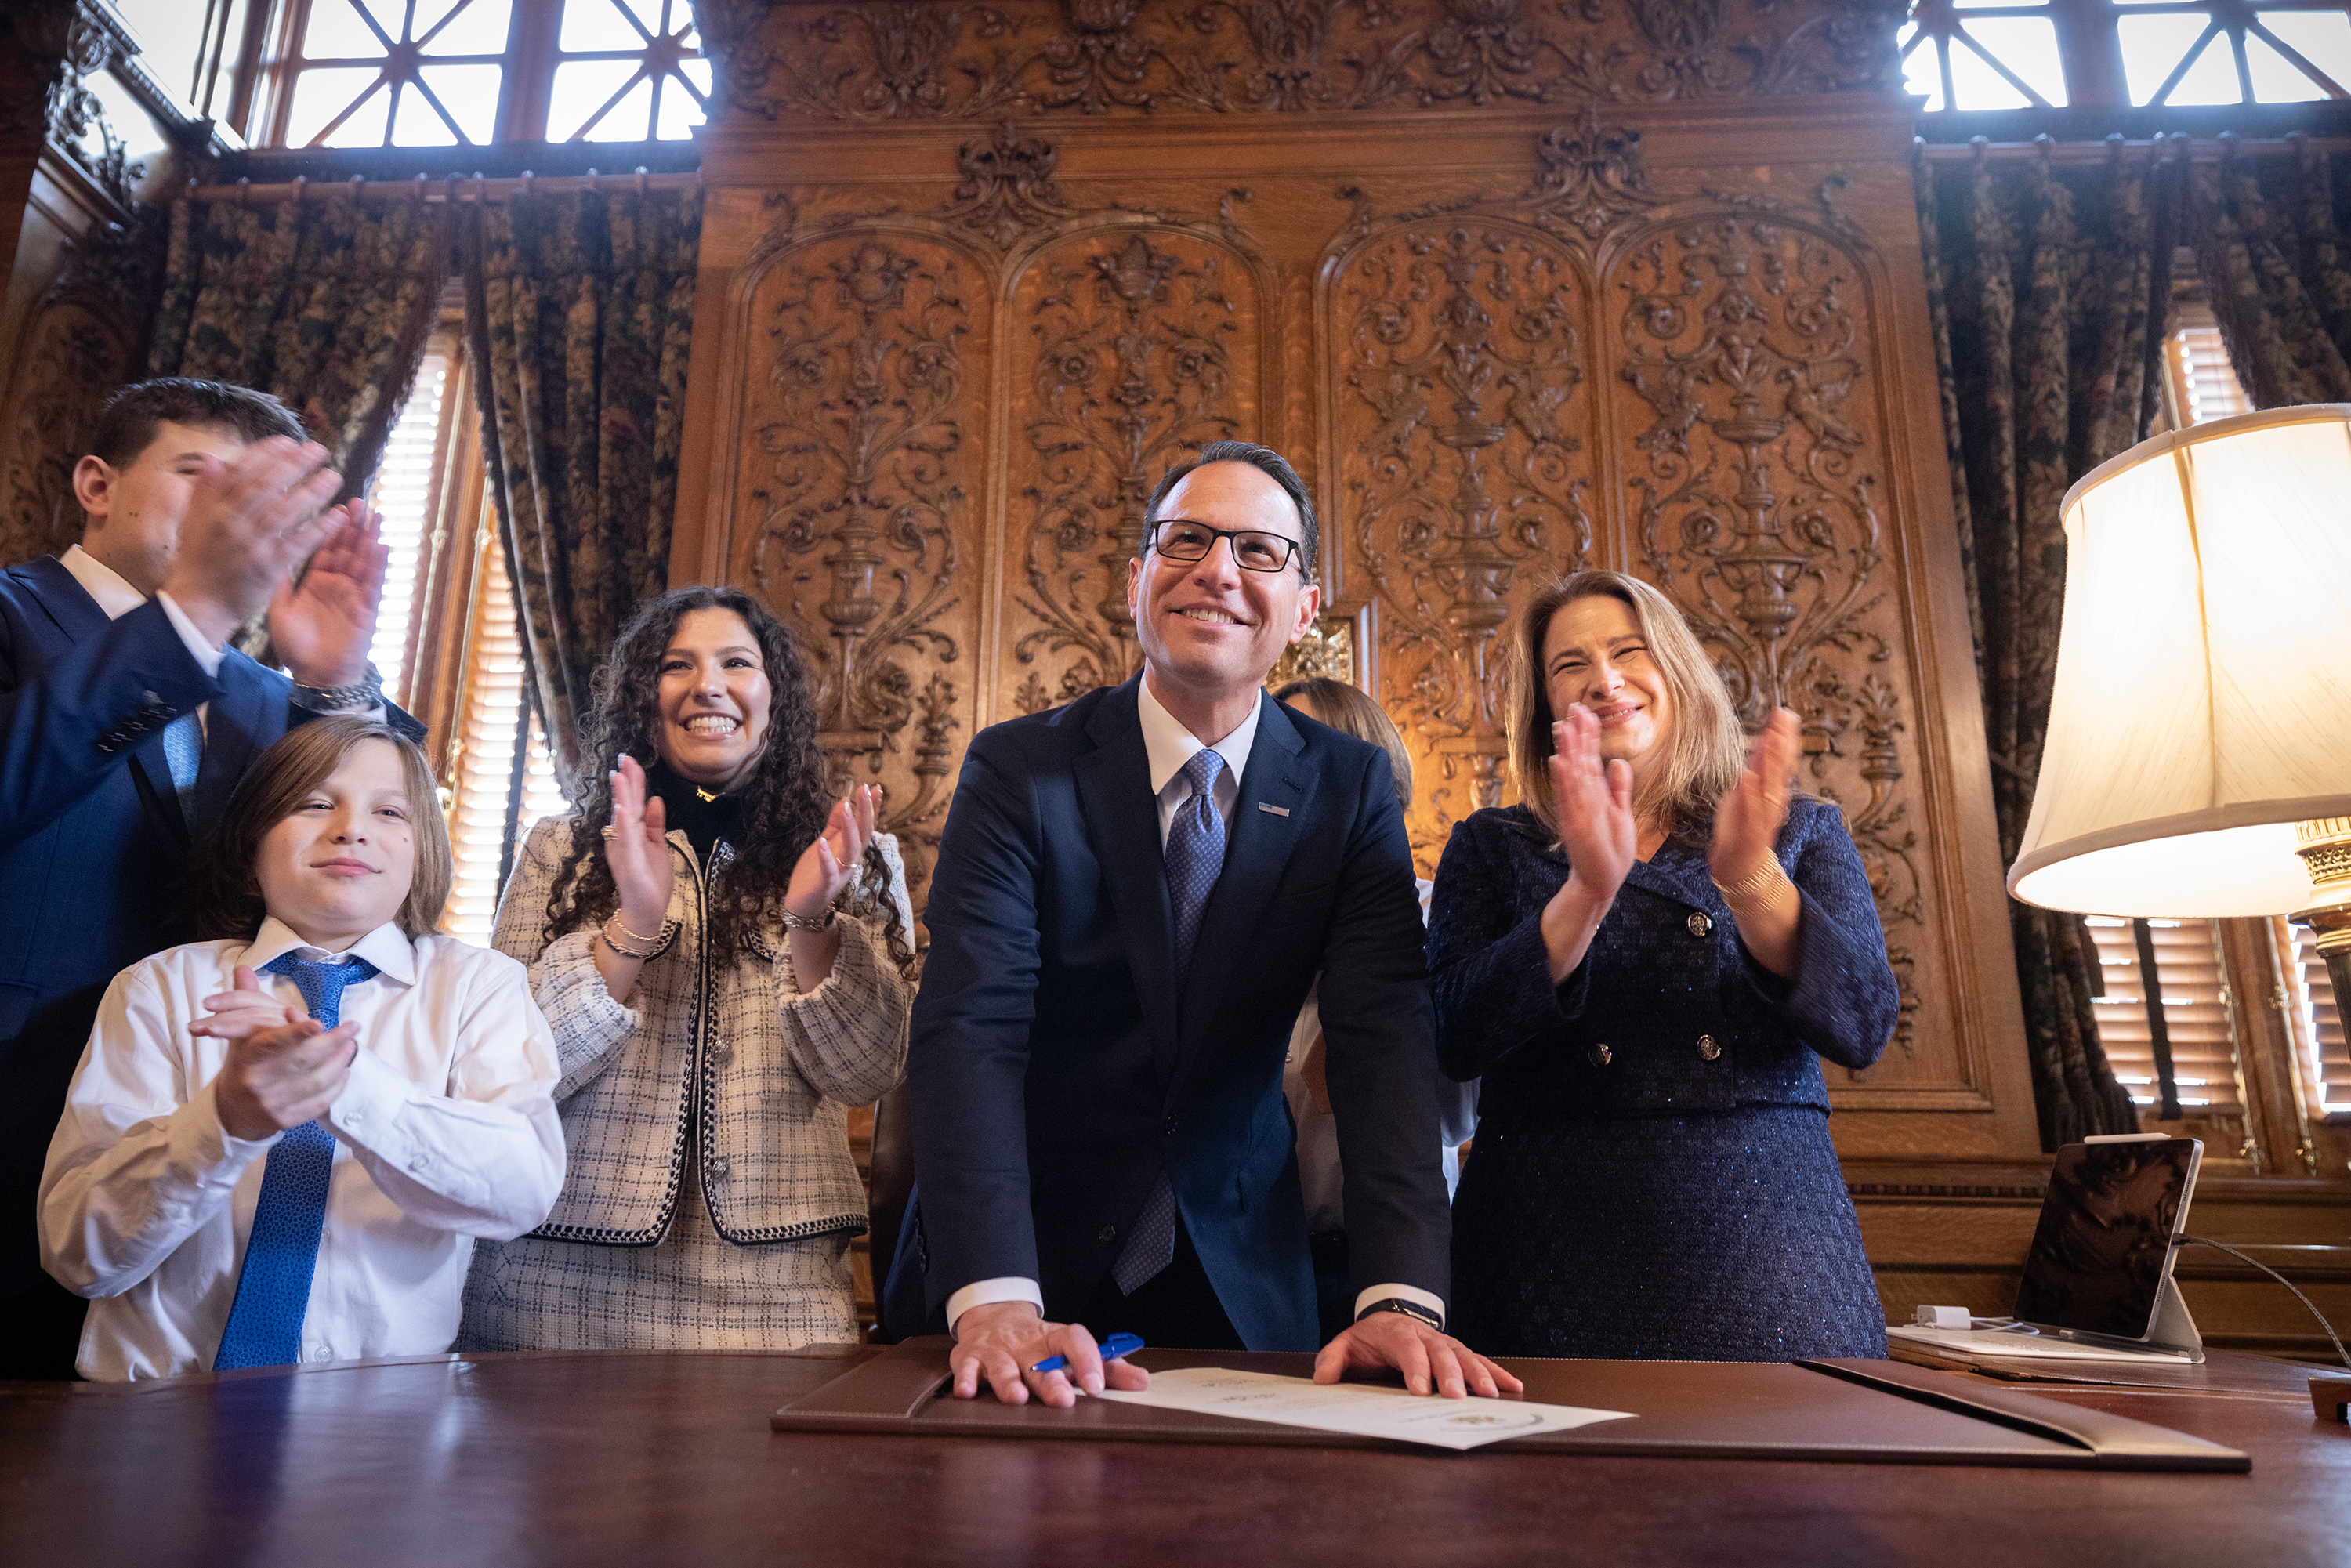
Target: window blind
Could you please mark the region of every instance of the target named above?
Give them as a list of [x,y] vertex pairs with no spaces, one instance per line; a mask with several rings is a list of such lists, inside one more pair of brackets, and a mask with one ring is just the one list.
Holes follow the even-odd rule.
[[2288,1007],[2298,1066],[2303,1076],[2307,1106],[2312,1114],[2351,1113],[2351,1053],[2325,964],[2308,928],[2276,916],[2275,923],[2288,989]]
[[2252,411],[2252,406],[2230,361],[2215,319],[2208,304],[2183,300],[2175,307],[2175,329],[2166,348],[2184,423],[2190,425]]
[[[2209,920],[2153,920],[2147,921],[2159,983],[2155,1004],[2164,1019],[2182,1113],[2190,1117],[2241,1113],[2236,1052],[2216,925]],[[2105,993],[2094,1000],[2100,1038],[2110,1064],[2147,1122],[2158,1118],[2159,1101],[2148,998],[2133,921],[2115,917],[2089,916],[2086,921],[2095,940]]]
[[392,429],[369,492],[370,504],[381,515],[381,539],[391,554],[370,657],[382,676],[387,698],[404,706],[411,703],[408,664],[417,611],[424,542],[433,526],[434,478],[438,464],[443,407],[451,367],[450,357],[436,345],[427,350],[408,398]]
[[[494,925],[510,812],[517,727],[524,713],[524,667],[512,592],[492,510],[486,505],[477,528],[475,588],[468,642],[450,824],[455,874],[442,929],[466,940],[486,945]],[[516,851],[538,818],[569,810],[535,715],[528,737],[521,800],[513,815]]]

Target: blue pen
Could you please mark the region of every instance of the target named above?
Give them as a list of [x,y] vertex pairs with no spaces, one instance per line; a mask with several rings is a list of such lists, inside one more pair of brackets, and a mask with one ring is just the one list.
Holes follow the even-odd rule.
[[[1100,1346],[1101,1358],[1105,1362],[1124,1357],[1144,1347],[1144,1342],[1134,1333],[1112,1333]],[[1067,1364],[1065,1356],[1055,1354],[1029,1367],[1030,1372],[1042,1374],[1064,1369]]]

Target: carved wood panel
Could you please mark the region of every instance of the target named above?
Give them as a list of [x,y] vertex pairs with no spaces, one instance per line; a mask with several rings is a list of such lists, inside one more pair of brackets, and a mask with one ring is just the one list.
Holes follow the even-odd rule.
[[1833,110],[1766,68],[1796,33],[1822,51],[1842,5],[1743,0],[1353,0],[1254,5],[1158,0],[1008,0],[997,5],[780,6],[735,37],[778,48],[758,94],[713,131],[703,298],[726,340],[696,359],[710,518],[681,495],[681,549],[765,593],[821,650],[829,749],[840,769],[887,781],[917,883],[968,735],[1126,676],[1137,658],[1123,589],[1147,497],[1168,464],[1222,436],[1267,441],[1294,460],[1323,511],[1326,614],[1299,667],[1339,659],[1401,723],[1416,761],[1415,846],[1429,872],[1454,820],[1510,798],[1500,653],[1510,616],[1536,584],[1589,564],[1656,581],[1693,620],[1750,720],[1785,702],[1804,724],[1806,786],[1843,806],[1867,869],[1905,997],[1901,1039],[1867,1076],[1837,1079],[1840,1145],[1987,1155],[2032,1143],[1955,550],[1900,105]]
[[1752,96],[1771,99],[1886,88],[1899,80],[1891,36],[1906,7],[1886,0],[996,0],[996,4],[743,0],[705,3],[704,28],[727,100],[763,117],[865,121],[959,119],[1016,111],[1093,116],[1164,112],[1329,112],[1375,109],[1435,110]]
[[1695,216],[1635,235],[1616,257],[1608,281],[1621,306],[1618,399],[1628,433],[1625,504],[1639,571],[1668,592],[1709,649],[1750,729],[1776,706],[1792,708],[1804,725],[1807,787],[1841,804],[1869,877],[1903,997],[1895,1052],[1877,1077],[1899,1077],[1914,1053],[1926,907],[1903,754],[1907,671],[1891,598],[1881,500],[1885,441],[1863,383],[1883,328],[1871,312],[1853,244],[1763,212],[1730,210]]
[[1350,567],[1379,601],[1384,651],[1379,696],[1421,755],[1413,823],[1416,851],[1432,865],[1454,821],[1504,800],[1507,742],[1504,653],[1510,619],[1530,586],[1580,568],[1592,557],[1591,461],[1595,444],[1589,369],[1592,283],[1585,265],[1552,235],[1499,219],[1437,215],[1366,238],[1338,261],[1324,328],[1334,355],[1331,387],[1342,506],[1337,514]]
[[1019,552],[1001,677],[1011,711],[1034,712],[1134,673],[1139,659],[1125,596],[1126,562],[1137,552],[1147,499],[1166,468],[1207,442],[1258,434],[1259,299],[1249,259],[1221,241],[1156,225],[1081,233],[1037,253],[1022,269],[1007,307],[1012,437],[1007,547]]
[[886,789],[885,823],[905,850],[911,883],[920,888],[950,790],[950,754],[971,724],[967,658],[977,620],[964,565],[976,526],[985,447],[980,409],[992,348],[989,279],[961,249],[919,233],[849,229],[781,251],[750,296],[742,468],[738,489],[739,575],[791,623],[807,651],[833,789],[872,780]]

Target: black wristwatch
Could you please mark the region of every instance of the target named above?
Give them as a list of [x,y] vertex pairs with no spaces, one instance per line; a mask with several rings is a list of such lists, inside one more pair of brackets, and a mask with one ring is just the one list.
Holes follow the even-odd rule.
[[1386,1298],[1372,1303],[1358,1313],[1355,1322],[1360,1322],[1374,1313],[1394,1312],[1408,1316],[1442,1333],[1445,1326],[1443,1319],[1437,1312],[1417,1302],[1400,1298]]

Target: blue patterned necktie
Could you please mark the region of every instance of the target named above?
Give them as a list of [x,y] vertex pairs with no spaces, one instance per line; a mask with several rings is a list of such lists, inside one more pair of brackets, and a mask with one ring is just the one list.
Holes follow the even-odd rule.
[[[299,1360],[300,1336],[327,1206],[334,1147],[334,1135],[316,1120],[288,1130],[268,1155],[235,1300],[213,1369],[292,1364]],[[306,962],[289,951],[262,967],[266,972],[292,977],[312,1018],[330,1029],[340,1023],[340,1004],[345,988],[379,973],[367,960],[353,957],[341,964]]]
[[197,831],[193,801],[200,772],[204,739],[198,715],[193,710],[171,721],[164,728],[162,741],[165,757],[185,824],[193,837]]
[[[1223,866],[1226,843],[1225,825],[1214,804],[1213,787],[1225,761],[1216,750],[1206,748],[1195,753],[1182,770],[1193,792],[1176,810],[1165,846],[1165,866],[1175,920],[1175,982],[1179,996],[1186,982],[1206,906]],[[1166,1268],[1173,1260],[1177,1208],[1169,1176],[1162,1170],[1112,1271],[1122,1293],[1129,1295]]]

